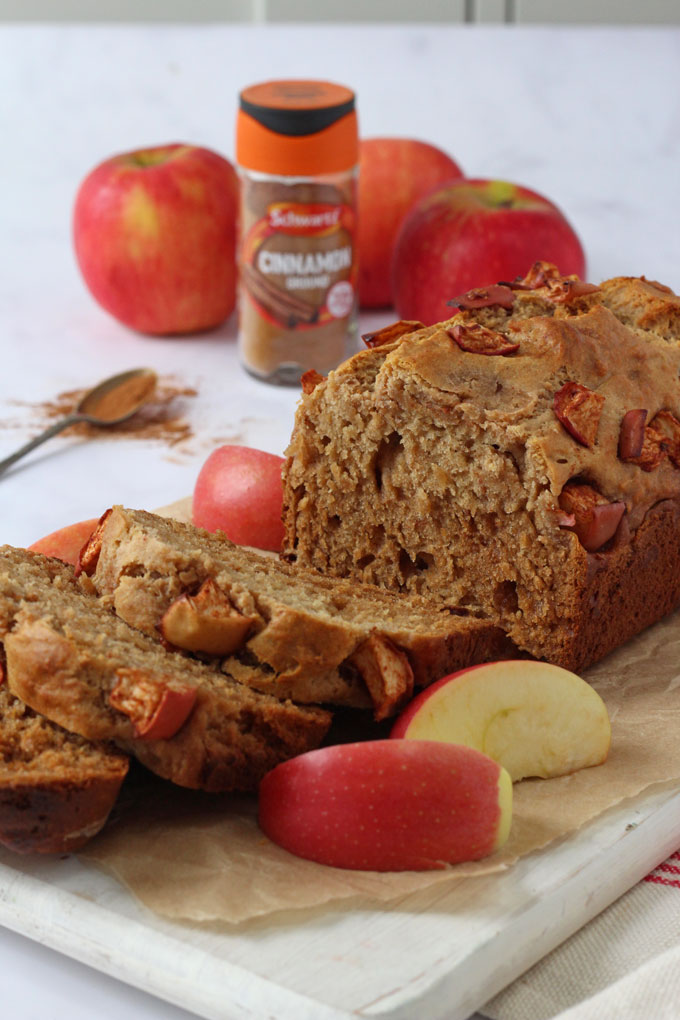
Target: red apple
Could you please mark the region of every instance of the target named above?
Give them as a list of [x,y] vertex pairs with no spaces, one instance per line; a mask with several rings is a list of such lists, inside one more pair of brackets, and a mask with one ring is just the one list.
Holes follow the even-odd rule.
[[259,798],[259,823],[269,838],[294,854],[329,866],[380,871],[429,870],[466,860],[476,860],[497,850],[508,837],[512,811],[512,785],[507,773],[487,757],[471,749],[429,741],[399,741],[381,740],[331,746],[306,753],[275,767],[261,782]]
[[448,318],[454,313],[447,301],[474,288],[487,286],[523,276],[536,260],[555,263],[562,274],[585,275],[585,257],[580,241],[561,211],[549,200],[524,187],[504,181],[471,179],[454,182],[424,198],[408,213],[397,238],[392,266],[392,287],[395,304],[401,319],[420,319],[428,325]]
[[548,778],[570,773],[582,768],[602,763],[608,756],[611,733],[606,707],[597,692],[577,675],[554,665],[538,661],[508,660],[471,667],[446,677],[422,691],[404,710],[393,726],[391,737],[411,739],[417,742],[438,740],[471,747],[489,756],[505,768],[514,781],[530,776]]
[[216,326],[230,315],[235,305],[238,184],[236,172],[229,162],[211,150],[190,145],[172,144],[115,156],[98,165],[81,183],[74,207],[73,228],[76,257],[88,288],[101,306],[124,324],[143,333],[158,335],[195,332]]
[[201,468],[193,494],[192,516],[194,525],[212,531],[221,530],[235,543],[268,550],[280,551],[284,533],[282,514],[283,493],[281,473],[284,458],[256,449],[239,446],[225,445],[214,450]]
[[82,548],[88,540],[98,523],[98,517],[71,524],[55,531],[40,539],[28,547],[31,550],[47,556],[54,557],[75,566]]
[[360,163],[358,193],[359,303],[364,308],[385,307],[392,304],[390,268],[394,245],[399,228],[407,213],[424,195],[448,181],[462,177],[462,173],[457,163],[444,152],[431,144],[407,138],[368,138],[360,141]]

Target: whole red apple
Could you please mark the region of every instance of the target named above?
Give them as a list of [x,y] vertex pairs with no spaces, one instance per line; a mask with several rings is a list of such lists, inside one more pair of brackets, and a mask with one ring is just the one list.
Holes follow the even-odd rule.
[[361,140],[358,194],[359,302],[363,308],[385,307],[392,304],[390,268],[395,239],[405,216],[419,199],[442,184],[462,176],[462,171],[456,162],[438,147],[421,141],[405,138],[378,137]]
[[76,257],[86,283],[95,299],[118,320],[137,331],[153,335],[189,333],[214,327],[228,317],[235,306],[238,187],[237,173],[229,162],[212,150],[183,144],[173,144],[117,155],[98,165],[81,183],[74,206],[73,227]]
[[579,239],[562,213],[552,202],[535,192],[516,184],[495,180],[467,179],[452,183],[422,199],[406,217],[397,239],[392,266],[392,288],[397,311],[402,319],[419,319],[428,325],[449,318],[453,312],[446,302],[474,287],[482,287],[524,275],[535,260],[544,260],[557,265],[562,274],[585,275],[585,256]]
[[224,445],[214,450],[206,460],[199,473],[193,493],[192,518],[195,525],[210,531],[222,530],[233,543],[279,552],[283,539],[282,507],[283,495],[281,471],[285,462],[283,458],[257,449],[233,445]]

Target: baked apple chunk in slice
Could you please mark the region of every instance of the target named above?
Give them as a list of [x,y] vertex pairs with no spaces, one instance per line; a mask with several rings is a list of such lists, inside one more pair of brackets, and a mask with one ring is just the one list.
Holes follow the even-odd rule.
[[574,531],[585,550],[592,553],[598,551],[615,535],[626,509],[624,501],[610,502],[590,485],[570,481],[564,488],[559,497],[559,506],[566,516],[561,521],[561,526]]
[[414,675],[406,654],[384,635],[373,633],[354,652],[349,661],[361,674],[373,702],[375,720],[380,721],[396,714],[412,696],[414,685]]
[[186,593],[180,596],[170,605],[161,618],[159,629],[162,636],[169,644],[187,651],[204,653],[209,655],[222,656],[231,654],[243,644],[255,621],[255,617],[246,616],[237,609],[212,578],[207,578],[194,596]]
[[547,663],[535,661],[509,660],[475,666],[444,678],[419,694],[400,715],[391,732],[391,737],[413,740],[432,740],[465,745],[486,754],[505,768],[514,781],[529,777],[552,778],[603,763],[608,755],[611,737],[610,723],[604,702],[593,688],[574,673]]
[[160,676],[148,670],[137,668],[121,668],[116,671],[117,682],[109,693],[108,699],[110,706],[129,717],[134,726],[134,736],[145,740],[168,739],[176,734],[192,712],[197,696],[197,687],[193,685],[179,685],[169,677]]

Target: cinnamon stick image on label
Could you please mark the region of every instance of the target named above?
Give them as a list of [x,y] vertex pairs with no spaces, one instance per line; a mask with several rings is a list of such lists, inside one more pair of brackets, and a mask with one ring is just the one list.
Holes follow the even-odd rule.
[[289,328],[294,328],[298,322],[313,323],[318,319],[318,308],[306,301],[281,289],[257,269],[250,265],[242,264],[240,268],[243,285],[255,301],[264,308],[276,319]]
[[356,264],[354,242],[354,206],[356,177],[345,174],[333,183],[294,182],[245,178],[242,182],[242,235],[240,249],[240,342],[243,365],[259,377],[268,378],[283,366],[290,377],[287,381],[298,383],[303,373],[311,368],[325,374],[349,354],[356,327]]

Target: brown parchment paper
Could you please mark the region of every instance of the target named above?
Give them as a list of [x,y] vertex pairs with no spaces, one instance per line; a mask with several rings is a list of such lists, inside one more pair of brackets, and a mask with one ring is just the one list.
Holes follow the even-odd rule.
[[[512,830],[506,846],[491,858],[434,872],[387,873],[355,872],[321,866],[292,856],[266,839],[257,826],[255,798],[206,795],[174,787],[140,771],[126,789],[106,829],[79,854],[115,875],[147,908],[166,917],[191,921],[236,923],[278,911],[320,906],[359,897],[368,902],[387,901],[440,883],[464,880],[507,869],[518,859],[574,832],[604,811],[654,785],[680,783],[680,610],[651,628],[583,674],[605,699],[612,725],[612,747],[606,764],[553,780],[525,780],[515,785]],[[184,500],[172,515],[186,519],[191,510]]]

